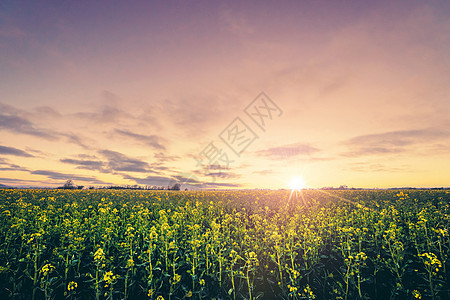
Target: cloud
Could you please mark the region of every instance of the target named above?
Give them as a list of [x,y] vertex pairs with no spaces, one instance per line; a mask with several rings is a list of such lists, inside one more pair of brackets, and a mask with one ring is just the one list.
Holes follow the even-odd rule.
[[120,108],[119,106],[121,102],[119,97],[108,91],[104,91],[102,97],[103,95],[103,105],[95,108],[93,112],[78,112],[71,114],[67,115],[67,117],[73,117],[96,123],[113,123],[117,124],[123,119],[133,119],[133,116]]
[[405,166],[392,166],[380,163],[373,163],[362,162],[358,163],[353,163],[348,165],[347,168],[348,169],[352,171],[361,172],[386,172],[390,173],[403,172],[408,171],[408,168]]
[[52,108],[48,106],[41,106],[34,109],[34,110],[37,114],[41,116],[44,115],[48,117],[55,118],[59,118],[63,116],[59,113],[59,112]]
[[252,173],[263,175],[268,175],[276,173],[272,170],[262,170],[260,171],[253,171]]
[[422,144],[426,144],[428,145],[436,143],[441,143],[446,140],[450,139],[450,132],[448,131],[437,129],[423,129],[419,130],[414,130],[392,131],[378,134],[360,135],[343,143],[351,149],[341,155],[346,156],[380,155],[398,153],[404,152],[410,150],[411,146],[417,146]]
[[224,183],[210,182],[206,182],[208,183],[203,183],[202,187],[205,188],[214,188],[233,187],[237,188],[242,186],[241,184],[233,183]]
[[284,159],[301,155],[305,155],[308,156],[321,151],[315,147],[306,144],[300,143],[293,143],[295,144],[290,144],[282,146],[269,148],[265,150],[261,150],[256,152],[257,155],[275,159]]
[[[173,176],[175,180],[172,181],[168,184],[171,185],[177,182],[183,185],[189,186],[201,189],[205,189],[225,187],[239,187],[242,185],[235,183],[220,182],[212,181],[201,181],[195,176],[185,174],[185,176],[179,175]],[[204,175],[206,176],[225,178],[239,177],[239,175],[229,173],[217,172],[217,174],[209,173]]]
[[124,115],[124,112],[117,108],[109,106],[105,106],[100,112],[79,112],[72,115],[73,116],[83,119],[98,123],[117,122],[122,115]]
[[48,154],[42,151],[30,148],[31,147],[26,147],[25,151],[26,150],[29,153],[33,153],[35,157],[38,156],[44,157],[48,156]]
[[24,185],[29,185],[30,183],[34,183],[37,185],[41,185],[42,182],[41,181],[33,180],[27,180],[11,178],[0,178],[0,181],[3,182],[7,182],[10,186],[13,185],[17,184]]
[[203,175],[215,178],[237,178],[241,176],[239,175],[234,173],[228,172],[211,172]]
[[47,117],[53,120],[63,116],[51,107],[46,106],[35,108],[33,114],[16,108],[12,106],[0,103],[0,111],[4,112],[0,116],[0,129],[4,129],[12,132],[30,135],[46,139],[52,141],[60,140],[61,136],[71,143],[76,144],[85,149],[91,149],[82,140],[78,135],[72,132],[60,132],[48,129],[38,128],[30,119],[36,118],[43,119]]
[[199,181],[197,177],[186,174],[185,174],[186,176],[181,175],[177,175],[173,177],[176,179],[176,182],[179,182],[183,184],[194,185],[201,185],[202,183],[203,182]]
[[205,174],[209,172],[209,173],[213,173],[218,172],[216,173],[222,172],[226,170],[230,170],[230,167],[225,165],[216,164],[212,164],[206,165],[207,164],[203,165],[197,166],[202,168],[194,170],[192,172],[199,175]]
[[101,181],[94,177],[89,177],[71,174],[60,173],[58,172],[46,170],[34,170],[36,171],[32,171],[29,173],[36,175],[42,175],[47,177],[51,179],[60,180],[70,180],[68,179],[82,181],[97,184],[105,184],[105,182]]
[[76,165],[78,170],[79,169],[96,170],[105,173],[137,172],[138,173],[157,173],[159,172],[154,170],[164,170],[168,168],[158,165],[151,165],[148,163],[139,159],[131,158],[121,153],[109,150],[102,150],[98,152],[107,160],[101,160],[94,156],[79,155],[80,159],[66,158],[59,161],[69,164]]
[[147,162],[129,157],[121,153],[109,150],[103,150],[99,152],[108,159],[107,168],[113,171],[128,172],[147,172],[151,171],[150,165]]
[[0,111],[4,113],[2,114],[15,115],[16,115],[20,113],[21,111],[18,109],[10,105],[6,104],[0,102]]
[[[178,96],[172,99],[166,99],[154,107],[153,113],[157,119],[158,124],[162,126],[174,127],[176,131],[190,138],[196,138],[203,135],[214,128],[219,124],[223,124],[224,128],[232,119],[231,118],[225,119],[235,112],[234,110],[239,102],[230,100],[226,95],[208,95],[190,94],[188,91],[181,96]],[[223,128],[216,128],[219,132]]]
[[176,183],[180,183],[184,186],[189,186],[201,189],[203,188],[208,189],[214,188],[229,187],[240,187],[240,184],[232,183],[207,182],[200,181],[195,177],[186,175],[164,176],[148,176],[144,178],[140,178],[124,174],[123,178],[135,181],[138,184],[154,186],[171,186]]
[[128,175],[123,175],[122,174],[123,178],[135,181],[138,184],[153,186],[168,186],[172,183],[175,183],[174,178],[170,177],[160,176],[148,176],[144,178],[140,178]]
[[208,164],[210,165],[205,165],[203,168],[203,170],[207,169],[212,170],[228,170],[229,168],[229,166],[217,164]]
[[5,159],[4,158],[0,158],[0,171],[28,171],[27,169],[18,165],[10,163]]
[[162,152],[158,152],[160,153],[155,153],[154,156],[156,158],[159,160],[164,161],[175,161],[181,158],[179,157],[181,156],[169,155],[168,155]]
[[22,150],[16,148],[4,146],[0,146],[0,154],[11,155],[25,157],[32,157],[34,156]]
[[19,116],[15,115],[10,115],[0,114],[0,129],[2,129],[17,133],[25,134],[34,136],[42,138],[49,140],[58,140],[57,134],[52,131],[38,128],[32,123],[28,120]]
[[137,134],[127,130],[116,129],[113,131],[117,134],[131,138],[137,141],[145,144],[150,146],[155,149],[161,150],[165,150],[166,148],[161,143],[162,138],[155,135],[145,135]]
[[91,160],[70,159],[69,159],[61,159],[60,161],[64,163],[70,164],[77,165],[77,169],[97,170],[103,170],[105,165],[105,163],[101,161]]
[[62,133],[59,135],[66,137],[67,141],[74,144],[78,145],[83,148],[86,149],[91,149],[91,147],[87,146],[79,136],[71,132],[67,133]]
[[12,165],[9,167],[0,167],[0,171],[28,171],[27,169],[16,165]]

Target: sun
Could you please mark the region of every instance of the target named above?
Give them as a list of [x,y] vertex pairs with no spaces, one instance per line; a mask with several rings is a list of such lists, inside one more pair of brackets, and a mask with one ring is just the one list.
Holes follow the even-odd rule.
[[301,190],[305,188],[306,188],[306,183],[304,179],[300,176],[294,176],[296,177],[292,177],[288,185],[291,190]]

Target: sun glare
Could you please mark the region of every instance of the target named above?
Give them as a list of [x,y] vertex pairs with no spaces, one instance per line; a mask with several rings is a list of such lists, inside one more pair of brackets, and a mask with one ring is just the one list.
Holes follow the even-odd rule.
[[305,188],[306,186],[306,184],[303,178],[299,176],[296,176],[292,178],[291,179],[289,182],[289,188],[292,190],[300,190]]

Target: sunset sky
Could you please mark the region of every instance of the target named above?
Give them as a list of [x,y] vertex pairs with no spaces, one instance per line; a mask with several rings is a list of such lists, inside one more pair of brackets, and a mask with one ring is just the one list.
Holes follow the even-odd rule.
[[69,178],[79,185],[92,186],[131,184],[166,186],[175,182],[189,183],[191,188],[286,188],[292,177],[301,176],[309,187],[338,186],[381,188],[406,186],[417,187],[450,186],[450,1],[30,1],[0,1],[0,184],[15,186],[60,186]]

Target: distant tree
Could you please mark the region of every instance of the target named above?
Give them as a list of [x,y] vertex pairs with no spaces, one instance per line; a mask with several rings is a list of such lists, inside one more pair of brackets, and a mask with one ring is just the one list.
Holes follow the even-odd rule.
[[170,187],[167,189],[171,190],[175,190],[179,191],[181,188],[181,184],[177,183],[174,184]]
[[67,180],[65,184],[63,185],[63,189],[75,189],[76,187],[73,181],[71,180]]

